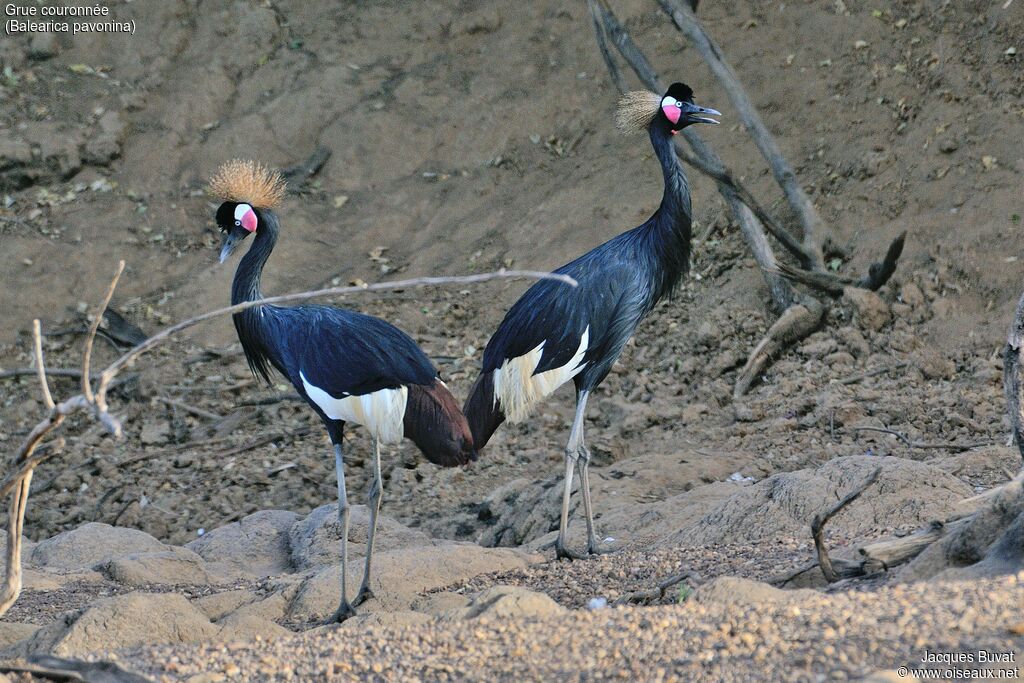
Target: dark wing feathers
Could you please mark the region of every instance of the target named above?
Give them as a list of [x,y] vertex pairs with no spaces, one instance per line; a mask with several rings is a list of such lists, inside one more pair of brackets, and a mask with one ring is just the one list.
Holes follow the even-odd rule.
[[566,365],[577,349],[583,332],[589,326],[590,343],[587,361],[600,360],[603,353],[624,343],[647,308],[650,292],[636,258],[623,253],[622,247],[629,247],[625,233],[555,271],[573,277],[579,284],[575,288],[557,281],[543,280],[534,283],[510,309],[485,349],[482,372],[492,372],[507,359],[521,356],[544,342],[542,357],[535,373]]
[[301,387],[300,370],[309,382],[336,397],[344,395],[360,395],[403,385],[432,385],[438,373],[430,360],[410,337],[394,326],[380,319],[347,310],[324,306],[304,306],[291,308],[280,308],[275,311],[280,333],[277,338],[284,341],[287,349],[284,360],[291,380]]

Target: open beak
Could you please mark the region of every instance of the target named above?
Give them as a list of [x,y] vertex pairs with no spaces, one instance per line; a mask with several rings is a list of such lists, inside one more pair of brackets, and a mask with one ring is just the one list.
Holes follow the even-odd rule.
[[705,123],[718,125],[720,121],[710,118],[706,116],[721,116],[721,113],[715,109],[702,107],[688,102],[681,102],[681,111],[687,122],[694,123]]
[[231,255],[237,246],[241,241],[242,238],[238,237],[232,232],[225,233],[223,244],[218,261],[223,264]]

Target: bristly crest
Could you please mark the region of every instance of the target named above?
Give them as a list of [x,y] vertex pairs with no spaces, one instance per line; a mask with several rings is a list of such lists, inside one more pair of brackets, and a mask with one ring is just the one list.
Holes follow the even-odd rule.
[[623,95],[619,102],[615,118],[617,127],[624,133],[630,134],[645,131],[656,116],[662,97],[652,92],[642,90],[629,92]]
[[243,202],[259,209],[271,209],[279,205],[286,192],[286,184],[280,173],[254,161],[236,159],[224,163],[212,177],[208,186],[208,192],[224,201]]

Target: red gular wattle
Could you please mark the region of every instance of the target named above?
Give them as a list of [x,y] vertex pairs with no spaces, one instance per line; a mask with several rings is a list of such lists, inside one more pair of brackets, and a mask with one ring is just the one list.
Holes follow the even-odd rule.
[[251,208],[242,217],[240,221],[241,227],[250,232],[255,232],[257,225],[257,216]]
[[681,115],[681,111],[679,107],[674,105],[668,105],[661,107],[664,114],[670,121],[674,125],[678,123]]

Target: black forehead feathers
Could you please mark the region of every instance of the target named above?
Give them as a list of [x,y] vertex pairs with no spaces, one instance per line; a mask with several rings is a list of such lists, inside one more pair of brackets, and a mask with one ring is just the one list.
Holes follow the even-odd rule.
[[234,225],[234,210],[239,203],[228,201],[221,204],[216,213],[216,217],[215,219],[218,225],[224,227],[229,227]]
[[680,101],[693,102],[693,91],[689,86],[683,83],[677,82],[671,85],[666,93],[666,96],[671,96]]

